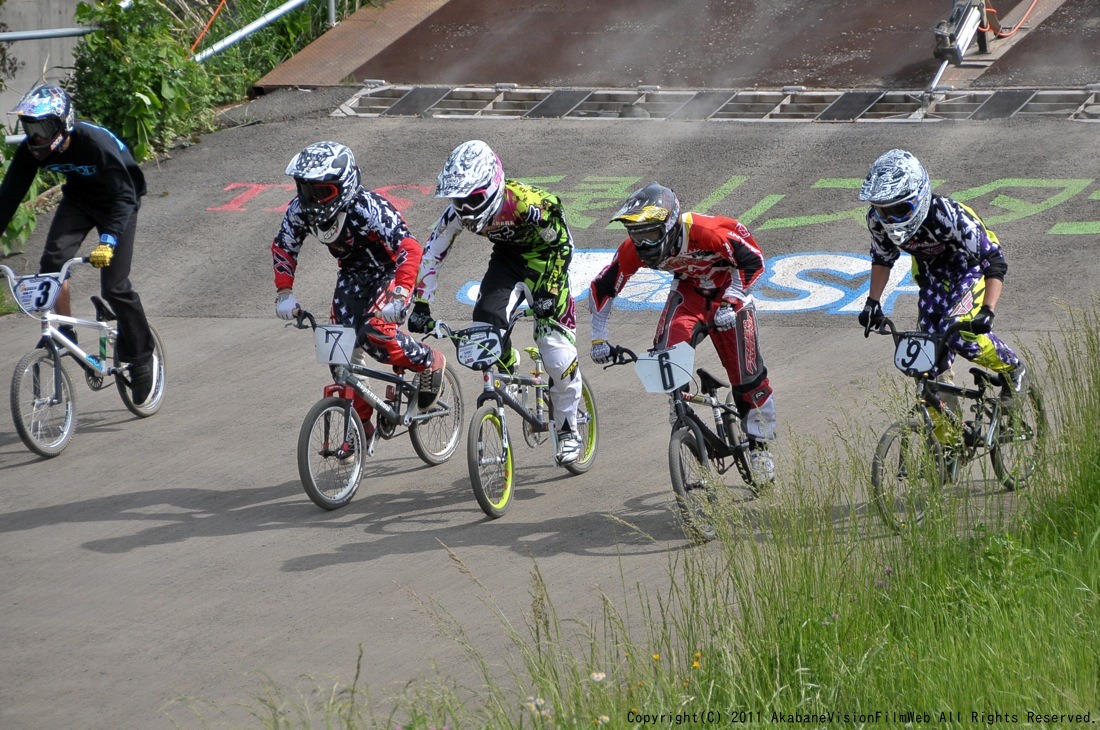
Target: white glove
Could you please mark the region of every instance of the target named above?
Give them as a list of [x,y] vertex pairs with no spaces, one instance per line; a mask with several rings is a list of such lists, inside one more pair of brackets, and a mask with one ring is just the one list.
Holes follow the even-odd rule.
[[276,313],[279,318],[285,320],[290,320],[294,318],[301,306],[291,291],[287,290],[279,293],[276,302]]
[[407,316],[409,308],[408,301],[408,296],[404,289],[398,287],[393,290],[391,295],[386,297],[385,303],[377,309],[376,316],[388,323],[393,323],[400,324],[404,322]]
[[714,316],[713,323],[716,330],[721,331],[727,331],[734,328],[737,322],[737,313],[733,307],[728,304],[723,304],[718,309]]
[[593,340],[591,346],[591,351],[590,355],[592,360],[598,364],[607,364],[611,359],[611,344],[605,340]]

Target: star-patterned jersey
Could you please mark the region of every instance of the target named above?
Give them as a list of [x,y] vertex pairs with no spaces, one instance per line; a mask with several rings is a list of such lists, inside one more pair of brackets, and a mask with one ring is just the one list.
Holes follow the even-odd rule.
[[[707,297],[720,297],[731,302],[745,299],[764,270],[764,258],[760,248],[747,228],[735,219],[688,212],[681,216],[678,249],[659,264],[656,269],[671,273],[675,279],[689,285]],[[628,237],[618,248],[612,260],[591,283],[590,291],[595,311],[602,311],[609,300],[619,294],[634,274],[645,265],[638,256],[633,243]]]
[[[389,201],[379,194],[361,187],[349,205],[344,222],[333,240],[322,240],[332,255],[338,259],[341,270],[395,279],[395,285],[410,290],[414,284],[422,253],[420,245],[413,237],[403,217]],[[281,226],[272,243],[272,249],[275,284],[277,289],[292,288],[300,250],[307,236],[315,231],[302,218],[298,199],[294,198],[286,211]]]
[[[478,234],[492,241],[494,251],[518,257],[523,260],[539,262],[537,269],[548,272],[563,271],[572,254],[573,242],[565,218],[563,206],[557,196],[539,188],[510,179],[505,179],[502,206],[485,230]],[[431,302],[438,285],[437,275],[455,238],[465,229],[452,205],[448,205],[425,243],[415,295],[417,299]]]
[[932,194],[929,211],[924,221],[911,238],[899,247],[889,238],[883,225],[874,217],[869,209],[865,219],[872,238],[870,254],[873,263],[891,268],[903,251],[912,255],[918,278],[926,272],[962,272],[978,266],[986,278],[1003,280],[1008,267],[996,235],[988,229],[972,209],[946,196]]

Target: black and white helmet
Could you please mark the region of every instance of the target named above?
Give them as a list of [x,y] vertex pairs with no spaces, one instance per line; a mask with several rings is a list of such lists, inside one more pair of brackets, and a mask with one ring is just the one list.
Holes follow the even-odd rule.
[[870,215],[881,223],[890,239],[897,245],[903,244],[915,234],[927,216],[931,200],[931,186],[928,174],[916,157],[906,150],[893,149],[880,156],[871,166],[868,174],[861,186],[859,196],[861,201],[870,203]]
[[294,178],[301,212],[305,222],[316,229],[331,229],[339,214],[344,212],[360,188],[360,172],[352,152],[348,147],[335,142],[323,141],[310,144],[294,157],[287,166],[285,174]]
[[655,267],[670,254],[678,242],[681,206],[673,190],[656,182],[652,182],[631,195],[611,220],[623,223],[640,259],[646,266]]
[[75,125],[75,114],[70,96],[65,90],[58,86],[50,84],[44,84],[36,87],[27,93],[10,113],[18,116],[26,135],[29,150],[36,159],[43,160],[62,146]]
[[455,211],[469,230],[480,233],[487,227],[501,207],[504,196],[504,174],[502,165],[497,155],[484,141],[472,140],[458,146],[451,154],[439,175],[435,196],[441,198],[450,198]]

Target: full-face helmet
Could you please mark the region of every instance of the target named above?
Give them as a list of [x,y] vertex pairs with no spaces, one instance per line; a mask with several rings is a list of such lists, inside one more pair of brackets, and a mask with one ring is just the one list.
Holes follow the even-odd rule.
[[679,233],[680,204],[674,191],[656,182],[652,182],[631,195],[612,219],[623,223],[640,259],[646,266],[655,267],[671,253],[678,241]]
[[931,198],[931,186],[928,174],[916,157],[906,150],[893,149],[880,156],[871,166],[868,174],[860,187],[859,199],[870,204],[870,215],[882,224],[891,240],[898,245],[905,243],[916,233],[928,214]]
[[484,141],[472,140],[458,146],[451,154],[439,175],[435,196],[441,198],[449,198],[454,209],[467,229],[477,233],[485,230],[501,207],[504,197],[504,174],[502,165],[497,155]]
[[57,85],[45,84],[37,87],[28,92],[10,113],[18,116],[26,135],[29,150],[36,159],[44,160],[53,152],[61,147],[75,126],[75,115],[71,99],[67,92]]
[[347,147],[335,142],[324,141],[311,144],[294,156],[287,167],[285,174],[294,178],[296,184],[299,206],[304,220],[317,231],[328,229],[339,229],[343,214],[360,188],[360,171],[356,163],[353,152]]

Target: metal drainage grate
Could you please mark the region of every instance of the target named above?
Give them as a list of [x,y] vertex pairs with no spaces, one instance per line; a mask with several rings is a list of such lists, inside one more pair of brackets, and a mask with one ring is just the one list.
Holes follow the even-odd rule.
[[633,89],[561,89],[521,88],[511,83],[488,87],[433,87],[392,85],[371,81],[332,114],[349,117],[412,116],[447,118],[535,118],[620,119],[625,118],[730,121],[803,121],[832,122],[873,121],[928,121],[1041,117],[1100,122],[1100,87],[1090,86],[1080,90],[1023,90],[1019,89],[948,91],[807,90],[801,87],[788,87],[781,90],[667,90],[644,86]]

